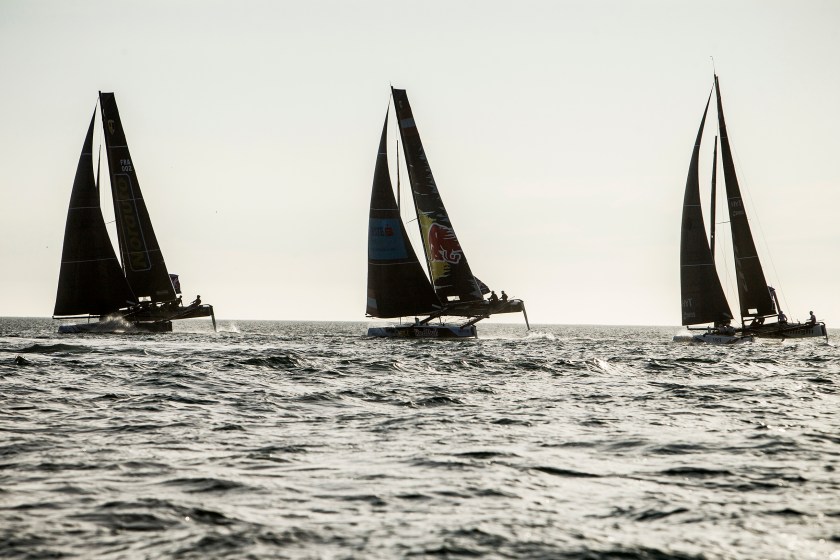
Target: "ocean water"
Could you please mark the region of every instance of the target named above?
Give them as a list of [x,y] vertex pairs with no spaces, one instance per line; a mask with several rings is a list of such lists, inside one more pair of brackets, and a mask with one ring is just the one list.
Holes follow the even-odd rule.
[[218,334],[203,320],[184,322],[170,334],[58,335],[51,319],[0,319],[0,558],[385,558],[718,559],[840,559],[840,352],[834,341],[757,342],[729,348],[671,342],[678,328],[562,326],[479,325],[478,341],[402,341],[365,338],[366,323],[221,321]]

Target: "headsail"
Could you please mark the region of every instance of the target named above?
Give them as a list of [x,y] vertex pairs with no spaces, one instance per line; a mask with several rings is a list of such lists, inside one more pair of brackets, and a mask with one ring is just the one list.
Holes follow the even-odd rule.
[[66,315],[87,314],[101,315],[116,311],[135,299],[123,274],[106,229],[100,206],[100,195],[94,178],[92,157],[94,113],[85,140],[78,164],[68,211],[54,314],[58,316]]
[[100,100],[106,143],[118,237],[125,274],[129,284],[137,297],[148,297],[153,301],[172,301],[176,296],[142,196],[113,93],[101,93]]
[[693,150],[685,189],[681,231],[680,263],[682,308],[682,325],[723,322],[733,318],[716,270],[705,229],[702,211],[699,187],[699,156],[703,130],[710,102],[711,94],[705,108]]
[[733,160],[724,118],[718,78],[715,74],[715,85],[723,171],[727,196],[740,306],[742,317],[774,315],[776,312],[756,249],[740,191]]
[[436,293],[443,303],[454,300],[463,302],[482,300],[483,296],[479,285],[472,273],[457,238],[437,188],[427,159],[422,144],[405,91],[391,88],[401,135],[403,142],[412,192],[432,283]]
[[440,303],[431,286],[411,245],[401,219],[389,174],[386,139],[388,119],[386,114],[375,169],[370,205],[368,241],[368,261],[367,314],[374,317],[385,318],[428,314],[440,308]]

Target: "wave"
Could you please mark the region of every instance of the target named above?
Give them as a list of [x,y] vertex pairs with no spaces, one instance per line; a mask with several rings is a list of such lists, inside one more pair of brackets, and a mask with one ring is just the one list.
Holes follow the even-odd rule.
[[88,346],[57,343],[59,344],[35,344],[17,350],[18,353],[25,354],[82,354],[93,353],[96,351]]
[[548,466],[535,466],[530,469],[555,476],[577,478],[599,478],[601,475],[579,471]]
[[233,481],[207,477],[201,477],[197,478],[179,478],[168,480],[162,483],[164,486],[176,487],[181,490],[188,493],[198,493],[225,492],[233,490],[242,490],[247,488],[247,486]]

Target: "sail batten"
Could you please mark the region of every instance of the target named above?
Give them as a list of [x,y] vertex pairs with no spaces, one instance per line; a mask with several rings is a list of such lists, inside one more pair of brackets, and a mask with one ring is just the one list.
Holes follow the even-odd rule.
[[727,194],[727,205],[729,214],[738,289],[741,317],[762,316],[774,315],[776,311],[756,249],[739,186],[732,155],[723,112],[721,94],[718,78],[715,74],[715,85],[722,163],[725,186]]
[[699,156],[703,132],[711,98],[711,93],[705,107],[692,154],[685,189],[681,227],[680,266],[682,309],[682,325],[728,322],[733,317],[718,276],[705,229],[700,199],[699,180]]

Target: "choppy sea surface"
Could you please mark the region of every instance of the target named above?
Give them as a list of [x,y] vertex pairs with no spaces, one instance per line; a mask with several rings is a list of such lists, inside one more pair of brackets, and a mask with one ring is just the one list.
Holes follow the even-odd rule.
[[206,320],[187,321],[168,334],[59,335],[51,319],[0,319],[0,558],[301,558],[840,559],[840,352],[835,339],[753,343],[730,347],[673,343],[678,328],[565,326],[480,325],[478,341],[381,340],[365,338],[366,323],[221,321],[217,334]]

